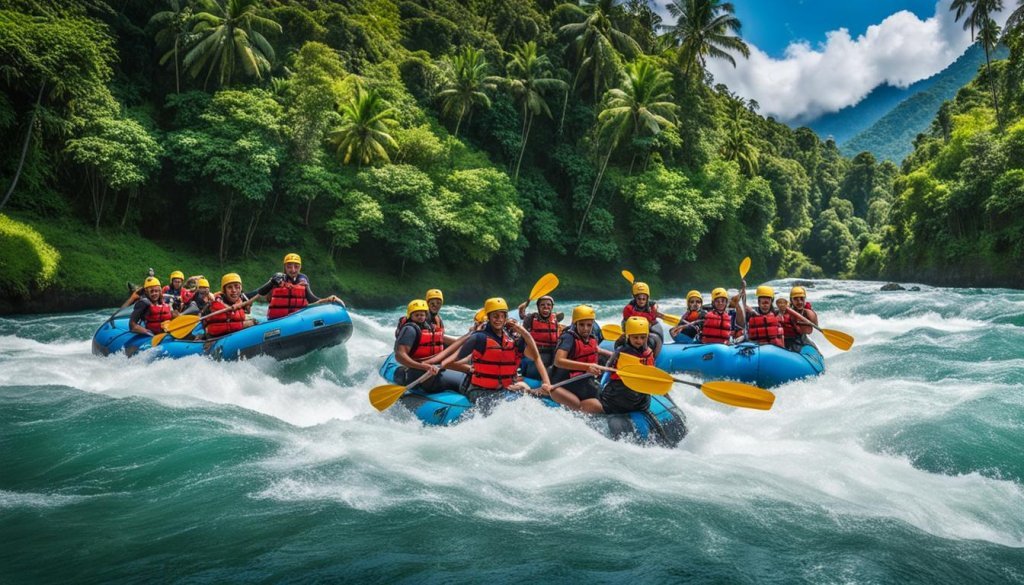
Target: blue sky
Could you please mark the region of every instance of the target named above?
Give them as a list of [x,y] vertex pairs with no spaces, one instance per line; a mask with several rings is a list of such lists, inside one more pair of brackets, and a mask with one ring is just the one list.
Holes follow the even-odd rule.
[[858,1],[842,0],[735,0],[736,15],[743,24],[743,36],[771,56],[778,58],[783,56],[786,47],[793,41],[807,41],[814,45],[826,42],[826,32],[846,27],[854,35],[863,34],[869,25],[877,24],[890,15],[901,10],[908,10],[923,20],[934,15],[936,0],[862,0]]

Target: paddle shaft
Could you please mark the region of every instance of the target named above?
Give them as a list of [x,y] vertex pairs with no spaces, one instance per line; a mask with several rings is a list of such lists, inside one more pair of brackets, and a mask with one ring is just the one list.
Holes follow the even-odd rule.
[[[218,315],[233,310],[233,307],[227,307],[227,308],[216,311],[201,317],[196,322],[171,328],[166,331],[167,332],[183,329],[187,327],[194,327],[199,323],[213,316]],[[261,296],[256,294],[254,297],[242,303],[241,308],[243,308],[251,304]]]
[[802,315],[790,307],[787,307],[787,311],[799,319],[807,325],[808,325],[820,332],[822,331],[820,327],[812,322]]

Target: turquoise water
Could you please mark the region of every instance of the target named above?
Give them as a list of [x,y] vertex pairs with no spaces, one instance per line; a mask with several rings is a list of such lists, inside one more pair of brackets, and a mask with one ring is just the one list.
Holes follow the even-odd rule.
[[[829,367],[824,377],[778,387],[775,407],[767,412],[735,409],[711,401],[681,385],[672,394],[688,416],[691,433],[677,450],[608,441],[575,416],[526,400],[503,404],[492,416],[449,428],[424,428],[398,413],[379,414],[367,403],[367,389],[381,383],[375,369],[390,349],[395,311],[354,311],[355,333],[347,345],[284,363],[263,359],[224,364],[194,357],[178,361],[93,357],[89,337],[110,311],[0,319],[0,583],[223,582],[602,582],[1024,583],[1024,291],[943,289],[878,294],[878,283],[823,281],[810,292],[824,326],[855,334],[855,350],[842,354],[818,337]],[[474,309],[446,306],[449,323],[463,329]],[[615,322],[621,303],[598,303],[599,319]],[[664,306],[678,311],[683,300],[673,297]]]

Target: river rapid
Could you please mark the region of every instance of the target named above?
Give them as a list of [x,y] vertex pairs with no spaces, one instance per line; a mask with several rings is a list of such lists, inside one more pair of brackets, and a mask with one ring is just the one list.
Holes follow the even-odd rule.
[[[347,344],[284,363],[262,358],[239,363],[92,356],[90,336],[111,311],[0,318],[0,583],[223,582],[602,582],[1024,583],[1024,290],[923,288],[920,292],[878,292],[880,283],[820,281],[808,293],[825,326],[855,335],[854,350],[843,354],[815,335],[827,358],[825,375],[776,388],[776,404],[770,412],[738,409],[710,401],[691,388],[677,384],[671,395],[687,415],[690,433],[677,450],[607,440],[576,416],[526,399],[504,404],[492,415],[447,428],[426,428],[397,411],[378,414],[368,403],[367,391],[382,382],[375,370],[393,345],[393,323],[401,311],[353,310],[355,332]],[[442,313],[452,329],[464,330],[476,308],[446,306]],[[618,322],[623,301],[595,303],[600,322]],[[682,298],[667,298],[661,307],[679,312]]]

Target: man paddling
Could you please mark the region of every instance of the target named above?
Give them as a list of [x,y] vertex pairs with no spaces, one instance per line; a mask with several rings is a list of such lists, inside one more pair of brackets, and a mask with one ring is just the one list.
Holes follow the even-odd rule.
[[696,323],[703,320],[707,312],[703,307],[703,299],[701,293],[696,290],[692,290],[687,293],[687,311],[682,315],[680,324],[670,330],[670,336],[678,343],[692,343],[700,332],[701,323]]
[[163,332],[162,324],[176,316],[171,307],[170,303],[165,300],[161,284],[157,278],[150,276],[145,279],[143,286],[144,297],[136,301],[129,322],[129,327],[131,332],[142,335],[152,336]]
[[424,361],[441,353],[443,346],[442,336],[438,331],[435,324],[428,322],[429,308],[427,301],[420,299],[416,299],[407,304],[406,321],[400,326],[394,348],[395,359],[401,365],[394,374],[394,384],[408,386],[424,372],[431,372],[431,377],[419,384],[418,388],[426,392],[434,392],[442,390],[440,386],[439,366]]
[[732,339],[736,324],[736,311],[729,308],[729,296],[726,289],[719,287],[712,290],[712,308],[704,314],[704,322],[701,328],[699,342],[706,344],[729,344]]
[[289,253],[283,258],[284,272],[275,274],[266,284],[246,295],[250,297],[257,295],[265,297],[269,296],[270,304],[267,315],[268,320],[285,317],[310,305],[322,302],[337,302],[344,305],[337,297],[333,295],[324,299],[317,297],[311,289],[308,277],[301,272],[302,262],[301,257],[296,253]]
[[[242,281],[238,273],[228,273],[223,276],[221,282],[221,291],[206,308],[204,314],[210,315],[204,323],[207,338],[214,338],[233,333],[257,324],[256,320],[248,316],[243,305],[248,298],[242,291]],[[231,309],[217,315],[212,314],[225,309]]]
[[[551,394],[552,399],[572,410],[581,410],[583,402],[596,400],[601,390],[597,378],[603,371],[599,365],[600,355],[610,356],[611,352],[599,347],[600,340],[594,335],[596,314],[592,306],[580,305],[573,309],[571,326],[560,336],[554,358],[555,374],[556,382],[571,378],[578,378],[577,381],[555,389]],[[634,319],[646,320],[640,317],[630,317]]]
[[748,340],[759,345],[775,345],[781,348],[785,348],[781,314],[774,306],[774,290],[771,286],[765,285],[758,286],[756,290],[757,304],[754,308],[747,307],[745,300],[745,282],[744,289],[741,293],[744,299],[746,325]]
[[[518,312],[524,328],[530,333],[536,343],[542,359],[549,369],[554,362],[555,351],[562,329],[558,322],[564,317],[561,313],[554,313],[554,299],[549,294],[537,298],[535,312],[527,314],[526,311],[529,301],[526,301],[519,305]],[[535,377],[536,373],[535,368],[531,368],[526,374]]]
[[779,298],[778,307],[782,315],[782,323],[784,335],[785,347],[791,351],[798,352],[807,344],[813,344],[808,337],[813,331],[813,327],[805,323],[800,317],[818,326],[818,317],[811,307],[810,303],[806,301],[806,290],[800,286],[795,286],[791,288],[789,303]]

